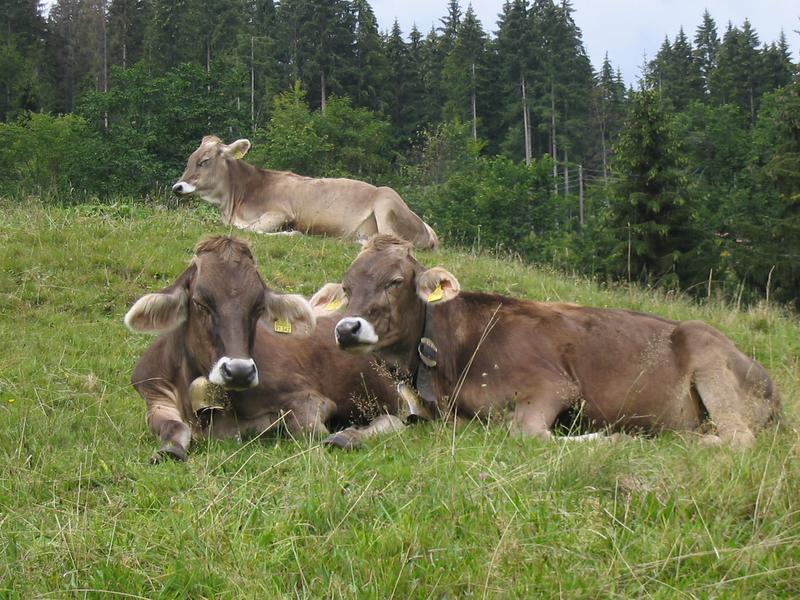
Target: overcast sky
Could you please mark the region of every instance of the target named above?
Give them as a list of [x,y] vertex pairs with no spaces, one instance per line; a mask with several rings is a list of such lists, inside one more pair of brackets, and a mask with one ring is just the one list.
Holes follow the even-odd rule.
[[[595,69],[601,65],[606,51],[614,67],[620,68],[626,83],[635,84],[640,76],[645,53],[648,60],[652,59],[667,35],[672,41],[682,25],[691,41],[706,7],[716,23],[719,36],[723,35],[729,21],[735,26],[741,26],[747,17],[759,36],[760,43],[777,41],[782,28],[790,45],[793,62],[800,62],[800,36],[794,30],[800,30],[800,0],[572,0],[575,20],[582,32],[584,45]],[[396,17],[406,38],[413,24],[425,35],[433,25],[438,27],[447,10],[448,0],[370,0],[381,30],[390,30]],[[472,5],[485,30],[493,35],[497,28],[497,16],[501,11],[503,0],[473,0]],[[466,10],[469,0],[461,0],[462,10]]]

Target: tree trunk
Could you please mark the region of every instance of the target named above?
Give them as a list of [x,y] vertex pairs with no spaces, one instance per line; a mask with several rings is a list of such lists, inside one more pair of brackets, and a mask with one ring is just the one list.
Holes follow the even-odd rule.
[[[101,4],[102,15],[103,39],[103,92],[108,93],[108,48],[107,25],[107,4],[106,0],[103,0]],[[107,109],[104,113],[104,129],[108,130],[108,112]]]
[[558,196],[557,178],[558,174],[557,159],[556,125],[555,105],[554,86],[551,80],[551,138],[552,146],[553,170],[554,190],[554,194]]
[[324,114],[326,107],[326,80],[324,70],[321,74],[320,82],[321,86],[321,110]]
[[582,164],[578,166],[579,188],[579,222],[582,229],[584,225],[584,197],[583,174],[583,168]]
[[526,165],[530,165],[532,157],[529,123],[529,113],[527,99],[525,75],[523,73],[521,77],[521,84],[523,104],[523,123],[524,133],[525,155],[525,159]]
[[251,35],[251,83],[250,95],[251,105],[251,131],[255,134],[255,122],[254,99],[254,36]]
[[472,134],[473,140],[477,140],[477,127],[476,120],[477,122],[476,109],[476,95],[475,72],[475,65],[476,64],[472,63],[472,78],[471,95],[472,117]]

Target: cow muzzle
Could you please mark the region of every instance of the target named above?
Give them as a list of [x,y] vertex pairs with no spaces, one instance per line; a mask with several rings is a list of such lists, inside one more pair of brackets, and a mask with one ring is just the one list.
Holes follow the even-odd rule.
[[177,195],[185,195],[190,194],[195,191],[196,187],[194,185],[184,181],[180,181],[172,186],[172,191]]
[[212,368],[208,378],[210,382],[224,387],[230,390],[242,390],[254,387],[258,384],[258,372],[255,362],[251,359],[245,359],[222,357]]
[[335,336],[337,345],[343,349],[359,352],[369,352],[372,345],[376,344],[379,340],[379,338],[370,322],[360,317],[347,317],[338,322],[335,329]]

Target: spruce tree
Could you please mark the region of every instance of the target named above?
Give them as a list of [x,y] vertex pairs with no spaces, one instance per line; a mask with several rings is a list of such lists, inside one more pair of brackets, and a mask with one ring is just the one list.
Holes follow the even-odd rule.
[[717,65],[717,54],[719,50],[720,42],[717,32],[716,24],[707,9],[703,15],[703,20],[700,26],[696,30],[694,39],[695,45],[694,53],[703,83],[704,96],[707,97],[710,93],[710,82],[711,76]]
[[690,283],[692,251],[697,247],[703,237],[693,221],[693,214],[685,192],[686,184],[683,160],[673,124],[656,90],[644,90],[633,95],[627,119],[614,150],[613,171],[617,181],[613,188],[609,224],[610,243],[608,265],[613,274],[648,283],[672,286]]

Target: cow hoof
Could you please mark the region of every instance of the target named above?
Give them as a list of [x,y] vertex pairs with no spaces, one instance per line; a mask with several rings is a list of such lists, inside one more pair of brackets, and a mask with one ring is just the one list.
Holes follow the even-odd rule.
[[172,460],[178,462],[185,462],[187,459],[187,451],[178,445],[173,443],[168,443],[163,445],[160,449],[153,454],[150,459],[150,464],[154,465],[165,461],[166,460]]
[[349,436],[340,432],[338,432],[328,436],[322,443],[325,446],[332,448],[336,448],[344,450],[352,450],[356,449],[361,445],[355,440]]

